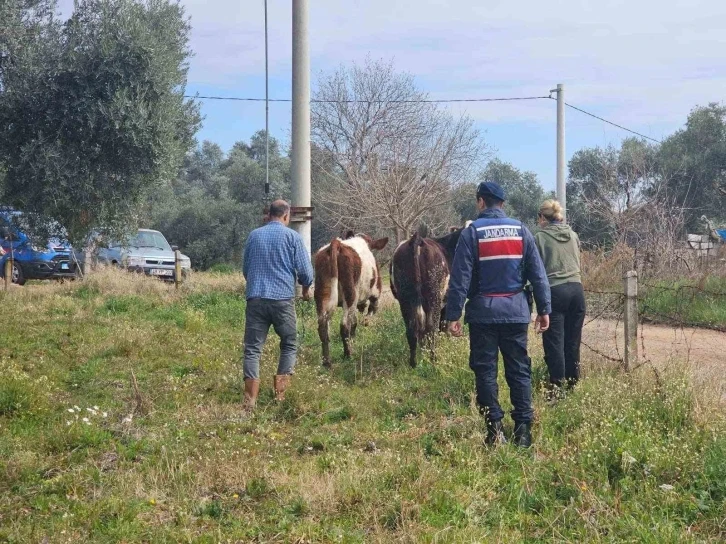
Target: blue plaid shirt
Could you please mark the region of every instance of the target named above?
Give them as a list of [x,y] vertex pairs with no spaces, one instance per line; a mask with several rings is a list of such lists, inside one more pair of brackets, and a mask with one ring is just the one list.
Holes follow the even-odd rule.
[[313,283],[313,270],[307,250],[300,235],[278,221],[271,221],[266,225],[256,229],[250,233],[245,246],[243,265],[243,273],[247,282],[246,291],[246,299],[260,298],[276,300],[287,300],[295,297],[295,279],[307,288]]

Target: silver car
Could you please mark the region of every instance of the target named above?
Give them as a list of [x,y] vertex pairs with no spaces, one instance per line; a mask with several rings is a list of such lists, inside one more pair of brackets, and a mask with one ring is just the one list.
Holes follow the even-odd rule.
[[[169,244],[163,234],[158,231],[147,229],[139,229],[136,235],[129,237],[125,242],[111,242],[107,248],[99,248],[97,258],[99,263],[118,266],[137,272],[167,280],[174,280],[175,256],[174,249]],[[191,263],[189,257],[181,255],[182,278],[186,278],[191,271]]]

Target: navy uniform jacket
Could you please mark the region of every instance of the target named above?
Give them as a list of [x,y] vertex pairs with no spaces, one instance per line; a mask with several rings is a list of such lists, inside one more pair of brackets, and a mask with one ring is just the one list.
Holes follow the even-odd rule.
[[[549,315],[551,311],[551,294],[546,272],[532,235],[520,222],[509,219],[500,208],[485,210],[471,226],[464,229],[458,242],[453,262],[446,302],[446,320],[455,321],[460,318],[467,298],[466,323],[482,324],[529,323],[531,317],[526,295],[523,290],[527,282],[532,284],[539,315]],[[481,247],[490,253],[480,256]],[[495,239],[486,239],[489,234]]]

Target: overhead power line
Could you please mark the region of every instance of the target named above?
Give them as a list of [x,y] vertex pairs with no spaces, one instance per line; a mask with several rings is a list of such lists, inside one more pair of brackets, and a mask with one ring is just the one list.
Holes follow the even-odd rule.
[[[312,99],[311,103],[451,103],[476,102],[524,101],[529,100],[549,99],[549,96],[530,96],[528,97],[508,97],[486,98],[454,99],[423,99],[401,100],[324,100]],[[266,98],[240,97],[210,96],[195,95],[185,95],[185,98],[208,100],[237,101],[264,102]],[[271,97],[270,102],[291,102],[291,99],[272,99]]]
[[648,136],[603,118],[573,105],[566,102],[565,103],[566,106],[582,113],[628,132],[636,135],[640,137],[660,144],[662,141],[656,139]]
[[[555,99],[551,96],[525,96],[523,97],[503,97],[481,98],[441,99],[384,100],[326,100],[312,99],[310,103],[472,103],[495,102],[518,101],[528,101],[546,99]],[[566,106],[577,111],[645,139],[658,143],[662,143],[661,141],[638,132],[606,119],[569,103],[565,102]],[[265,98],[203,95],[185,95],[185,98],[204,100],[225,101],[258,102],[265,102]],[[270,98],[269,102],[289,103],[293,100],[286,98]]]

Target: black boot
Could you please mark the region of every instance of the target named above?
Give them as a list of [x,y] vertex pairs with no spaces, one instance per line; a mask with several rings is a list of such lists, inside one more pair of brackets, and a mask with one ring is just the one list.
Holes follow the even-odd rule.
[[558,380],[559,381],[551,381],[546,385],[545,396],[545,400],[548,402],[553,403],[564,398],[564,387],[566,382]]
[[531,447],[532,443],[531,430],[531,423],[519,423],[515,422],[514,440],[514,444],[518,446],[523,448],[527,448]]
[[485,440],[485,444],[490,446],[493,445],[504,444],[507,442],[503,432],[502,420],[496,421],[487,421],[487,436]]

